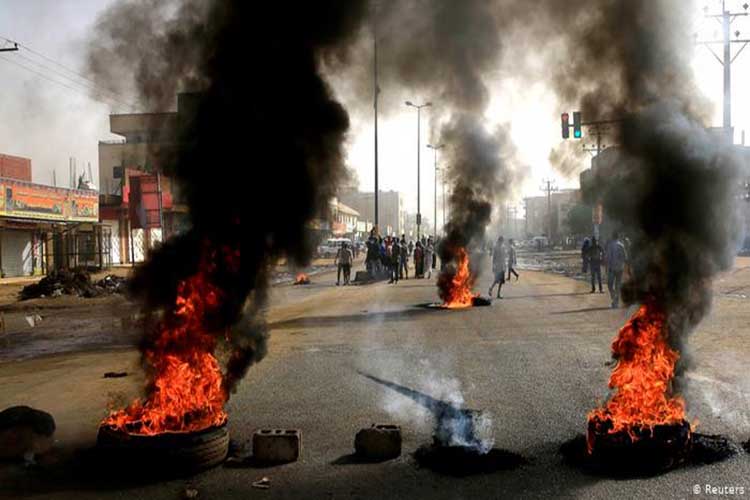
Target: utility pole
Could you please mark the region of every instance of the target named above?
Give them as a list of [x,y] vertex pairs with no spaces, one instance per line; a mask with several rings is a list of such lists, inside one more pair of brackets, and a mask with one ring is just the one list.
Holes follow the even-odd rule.
[[[748,16],[748,3],[743,3],[743,8],[746,12],[731,12],[726,9],[726,1],[722,0],[722,10],[721,14],[706,14],[705,17],[715,19],[722,27],[722,33],[723,35],[721,40],[708,40],[698,41],[696,33],[696,42],[705,46],[723,67],[723,126],[725,135],[733,142],[733,135],[731,115],[731,66],[750,41],[750,39],[739,39],[740,31],[735,31],[736,40],[731,40],[731,25],[737,17],[741,17]],[[719,57],[710,45],[722,44],[723,48],[723,57]],[[731,43],[741,43],[742,45],[733,57],[731,51]]]
[[548,229],[547,233],[548,237],[548,245],[552,239],[552,221],[551,198],[551,193],[557,191],[558,189],[554,182],[549,179],[545,179],[542,183],[541,190],[546,192],[547,195]]
[[417,240],[420,240],[421,222],[421,179],[420,164],[421,142],[421,109],[432,105],[431,101],[420,105],[414,104],[410,101],[405,101],[406,105],[417,109],[417,185],[417,215],[416,219],[417,225]]
[[377,47],[377,4],[374,5],[375,13],[373,17],[373,37],[374,53],[373,66],[374,88],[374,225],[378,228],[379,220],[379,205],[378,201],[379,197],[378,166],[378,104],[380,89],[378,83],[378,70]]
[[[437,151],[445,146],[443,144],[435,145],[427,144],[427,147],[433,150],[434,154],[434,199],[433,240],[436,241],[437,239],[437,178],[438,174],[437,157]],[[444,221],[444,207],[443,205],[443,223]],[[444,190],[443,191],[443,204],[444,202]]]

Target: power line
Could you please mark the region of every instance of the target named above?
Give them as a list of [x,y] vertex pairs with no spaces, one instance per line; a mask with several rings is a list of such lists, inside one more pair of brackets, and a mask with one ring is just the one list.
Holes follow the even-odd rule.
[[[0,59],[20,67],[44,79],[78,93],[93,100],[105,103],[105,101],[102,99],[98,99],[79,87],[75,87],[71,86],[52,78],[37,70],[15,61],[2,56],[0,56]],[[103,96],[102,97],[108,100],[108,104],[115,102],[114,99]]]
[[41,53],[24,44],[17,42],[6,37],[0,37],[9,43],[13,43],[16,47],[20,47],[26,51],[51,63],[76,77],[84,82],[78,80],[54,68],[47,66],[40,62],[20,54],[20,57],[40,67],[47,71],[54,73],[69,82],[89,89],[100,94],[109,94],[111,101],[119,103],[132,109],[136,108],[135,104],[130,102],[130,98],[115,91],[104,88],[100,86],[92,79],[75,71],[52,58]]

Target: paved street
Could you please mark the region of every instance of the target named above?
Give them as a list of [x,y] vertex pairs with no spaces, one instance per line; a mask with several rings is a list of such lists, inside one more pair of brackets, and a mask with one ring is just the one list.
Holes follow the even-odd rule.
[[[194,485],[204,498],[479,498],[693,498],[693,484],[749,486],[750,458],[744,454],[720,464],[679,470],[651,479],[613,480],[587,476],[563,463],[557,449],[563,442],[584,431],[586,412],[606,397],[610,341],[627,316],[627,310],[609,310],[607,295],[589,294],[587,284],[557,275],[526,271],[505,290],[505,299],[488,307],[459,311],[431,310],[419,306],[436,300],[434,283],[424,280],[356,287],[334,287],[331,273],[319,275],[311,286],[275,286],[269,318],[272,334],[269,356],[251,370],[228,405],[231,433],[236,441],[248,440],[257,427],[301,428],[304,448],[300,462],[271,468],[216,468],[190,479],[109,489],[99,482],[72,478],[61,473],[72,450],[91,446],[108,404],[122,404],[136,395],[143,380],[137,369],[137,352],[121,348],[0,363],[0,399],[3,405],[28,404],[52,412],[58,423],[60,464],[32,472],[10,464],[0,467],[0,495],[41,498],[178,498],[186,484]],[[689,413],[703,433],[722,433],[738,441],[750,438],[750,384],[746,376],[749,314],[745,292],[750,291],[750,262],[741,258],[734,270],[718,279],[714,311],[690,340],[694,366],[688,375]],[[496,446],[522,454],[530,463],[516,470],[456,479],[419,468],[411,454],[431,439],[432,417],[409,399],[363,376],[369,374],[445,400],[463,399],[468,407],[491,412]],[[395,422],[404,428],[403,454],[400,459],[378,464],[354,464],[347,460],[357,430],[374,422]],[[268,491],[251,489],[251,483],[266,475],[272,482]],[[104,371],[129,371],[127,378],[103,379]],[[487,291],[487,275],[476,289]]]

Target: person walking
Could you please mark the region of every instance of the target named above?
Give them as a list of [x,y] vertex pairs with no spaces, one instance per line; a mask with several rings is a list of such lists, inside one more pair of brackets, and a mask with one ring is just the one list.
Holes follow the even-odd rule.
[[590,269],[591,288],[590,293],[595,293],[596,289],[595,285],[598,279],[599,293],[603,293],[601,271],[601,265],[604,252],[601,246],[600,246],[596,237],[592,237],[587,251],[588,255],[587,254],[588,265]]
[[399,240],[395,236],[392,241],[391,256],[391,279],[389,283],[397,284],[399,280],[400,268],[401,252],[401,248]]
[[504,245],[504,240],[503,236],[499,236],[494,248],[492,258],[492,267],[494,275],[494,279],[489,289],[489,295],[492,296],[494,286],[498,284],[497,296],[498,300],[503,298],[501,291],[502,286],[505,282],[505,277],[507,257]]
[[434,249],[431,238],[427,240],[427,242],[424,251],[424,277],[431,280],[433,257],[434,253]]
[[345,242],[341,250],[339,262],[341,267],[343,268],[343,273],[344,279],[343,284],[346,286],[350,284],[351,272],[352,265],[354,260],[353,252],[349,244]]
[[619,239],[619,234],[614,231],[612,240],[607,244],[606,258],[606,262],[608,274],[608,287],[611,298],[611,308],[619,308],[620,295],[623,272],[627,258],[627,252],[624,245]]
[[423,276],[424,253],[423,248],[420,241],[417,241],[415,245],[414,251],[415,273],[415,278],[422,278]]
[[517,263],[516,251],[514,247],[514,241],[511,237],[508,242],[508,260],[507,267],[508,269],[507,280],[510,281],[512,273],[515,277],[518,282],[519,276],[515,268]]
[[341,282],[341,277],[343,270],[343,264],[342,259],[345,248],[346,243],[342,241],[339,248],[337,251],[334,261],[334,265],[337,266],[337,277],[336,286],[339,286]]
[[585,275],[589,269],[589,255],[590,251],[591,241],[587,236],[583,242],[581,250],[582,268],[581,274]]
[[408,279],[408,262],[409,252],[406,240],[403,234],[400,243],[400,249],[399,274],[401,279]]

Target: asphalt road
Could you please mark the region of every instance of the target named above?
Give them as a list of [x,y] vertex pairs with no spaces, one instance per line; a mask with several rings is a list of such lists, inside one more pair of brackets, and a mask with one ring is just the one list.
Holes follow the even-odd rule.
[[[520,281],[505,287],[505,298],[489,307],[458,311],[430,310],[419,306],[437,300],[433,281],[412,279],[395,285],[380,284],[358,287],[334,287],[329,275],[322,275],[309,287],[276,286],[269,318],[272,334],[270,354],[250,372],[228,404],[231,434],[236,441],[248,440],[259,427],[299,428],[303,436],[302,458],[296,463],[270,468],[216,468],[189,479],[150,484],[103,484],[68,477],[57,470],[24,471],[15,466],[0,466],[0,495],[41,498],[179,498],[186,484],[196,487],[202,498],[711,498],[693,491],[694,485],[742,486],[750,497],[750,456],[742,454],[719,464],[681,469],[651,478],[619,480],[587,475],[561,461],[559,445],[584,431],[587,412],[606,398],[610,341],[629,314],[626,309],[609,310],[607,295],[589,294],[586,283],[550,274],[523,271]],[[58,421],[61,454],[92,444],[106,405],[130,400],[143,382],[136,370],[136,353],[120,350],[0,364],[0,400],[3,405],[27,403],[51,411]],[[685,380],[689,414],[703,433],[721,433],[738,441],[750,438],[750,385],[746,370],[750,350],[747,299],[738,291],[750,287],[750,273],[744,263],[716,283],[717,297],[713,313],[691,337],[692,367]],[[491,412],[495,446],[521,454],[530,462],[516,470],[459,478],[444,476],[418,466],[411,453],[431,441],[432,417],[412,400],[362,375],[369,374],[432,396]],[[404,433],[402,458],[378,464],[350,464],[355,432],[375,422],[400,424]],[[101,379],[103,371],[125,369],[134,374],[124,379]],[[272,482],[269,490],[252,489],[251,483],[266,475]],[[486,292],[488,277],[476,288]]]

